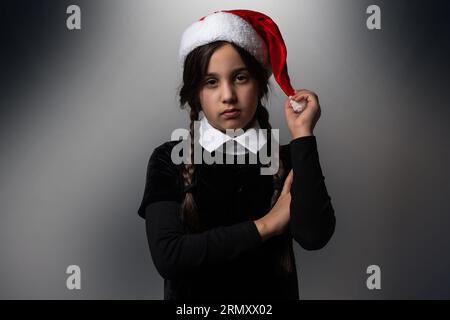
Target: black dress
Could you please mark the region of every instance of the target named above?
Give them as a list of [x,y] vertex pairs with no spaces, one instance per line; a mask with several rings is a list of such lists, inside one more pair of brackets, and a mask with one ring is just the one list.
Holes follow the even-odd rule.
[[[197,164],[192,189],[202,227],[201,231],[191,232],[180,218],[179,211],[185,190],[182,183],[181,166],[173,163],[171,159],[172,148],[181,141],[166,142],[155,149],[149,160],[144,195],[137,214],[146,219],[147,236],[152,258],[157,270],[164,279],[164,299],[199,299],[203,300],[234,299],[299,299],[297,272],[295,266],[289,274],[280,267],[280,253],[286,245],[286,237],[292,242],[292,238],[306,250],[316,250],[325,247],[335,230],[335,214],[325,184],[319,160],[315,135],[293,139],[289,144],[280,146],[280,156],[287,176],[292,167],[294,174],[291,190],[291,218],[285,235],[275,236],[263,242],[253,221],[270,212],[270,201],[274,191],[273,176],[260,174],[261,163],[251,164]],[[295,263],[293,250],[291,245],[289,253]]]

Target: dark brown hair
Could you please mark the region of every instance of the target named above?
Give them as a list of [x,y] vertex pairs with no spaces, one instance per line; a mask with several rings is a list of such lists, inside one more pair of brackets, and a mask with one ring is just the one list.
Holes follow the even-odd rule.
[[[179,101],[182,109],[184,109],[187,103],[189,107],[190,123],[190,151],[191,164],[184,164],[182,174],[185,191],[185,195],[181,207],[181,217],[188,227],[192,230],[200,230],[200,224],[196,204],[190,186],[192,186],[195,172],[194,155],[194,121],[199,120],[199,114],[202,109],[199,97],[199,93],[205,76],[207,72],[209,62],[211,57],[215,51],[227,43],[231,44],[237,51],[248,69],[250,76],[256,80],[258,85],[258,105],[254,116],[258,119],[261,128],[266,129],[270,132],[271,126],[269,122],[269,114],[267,109],[263,105],[261,100],[267,97],[270,85],[268,72],[253,56],[244,49],[234,43],[223,41],[216,41],[196,48],[188,54],[184,62],[183,81],[179,94],[180,98]],[[292,271],[293,263],[291,256],[292,246],[292,239],[286,235],[285,247],[280,257],[280,264],[286,272],[290,273]],[[279,171],[273,176],[274,190],[271,201],[271,208],[275,204],[280,194],[283,185],[282,181],[285,176],[285,171],[280,157]]]

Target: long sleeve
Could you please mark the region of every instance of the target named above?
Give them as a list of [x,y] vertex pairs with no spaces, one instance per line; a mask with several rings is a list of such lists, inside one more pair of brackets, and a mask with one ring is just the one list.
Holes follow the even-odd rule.
[[152,153],[148,162],[144,191],[141,203],[138,210],[138,215],[145,219],[145,209],[150,203],[158,201],[172,201],[181,202],[181,187],[179,181],[179,172],[171,159],[171,151],[174,145],[178,141],[172,141],[174,142],[165,143],[157,147]]
[[157,147],[151,155],[147,168],[146,181],[143,198],[137,213],[146,220],[147,237],[153,261],[159,273],[166,279],[171,279],[206,266],[211,267],[218,264],[233,260],[245,252],[260,245],[262,241],[256,226],[253,221],[247,221],[224,227],[213,228],[201,233],[188,233],[179,215],[182,198],[181,193],[180,173],[177,167],[171,160],[171,149],[176,142],[170,142]]
[[187,234],[178,213],[181,205],[174,201],[161,201],[150,204],[146,209],[146,228],[148,241],[153,261],[160,275],[166,279],[172,279],[206,266],[210,267],[235,259],[247,251],[259,246],[263,242],[253,221],[248,221],[225,227],[219,227],[195,234]]
[[294,175],[291,187],[291,200],[290,211],[291,213],[290,230],[293,237],[305,250],[319,250],[327,244],[334,232],[336,221],[333,207],[324,182],[325,178],[322,173],[318,155],[316,137],[314,136],[307,136],[295,139],[290,142],[290,148],[291,162]]

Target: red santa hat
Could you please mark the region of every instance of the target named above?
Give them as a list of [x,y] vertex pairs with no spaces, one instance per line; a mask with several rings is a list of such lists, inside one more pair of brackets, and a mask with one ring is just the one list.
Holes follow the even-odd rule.
[[203,17],[194,23],[185,30],[182,36],[179,55],[182,65],[188,54],[197,47],[216,41],[221,40],[234,43],[246,50],[256,58],[268,71],[270,75],[273,74],[275,79],[287,96],[292,96],[296,93],[291,85],[286,63],[287,53],[286,47],[283,39],[278,27],[272,19],[263,13],[249,10],[222,10]]

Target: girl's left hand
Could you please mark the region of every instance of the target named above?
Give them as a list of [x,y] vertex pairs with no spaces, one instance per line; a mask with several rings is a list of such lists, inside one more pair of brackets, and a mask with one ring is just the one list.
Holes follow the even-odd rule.
[[303,111],[296,113],[290,104],[290,99],[287,97],[284,107],[287,124],[293,138],[294,139],[304,136],[309,136],[313,134],[313,130],[321,115],[321,111],[317,95],[313,92],[305,89],[295,90],[296,94],[291,98],[302,105],[303,103]]

